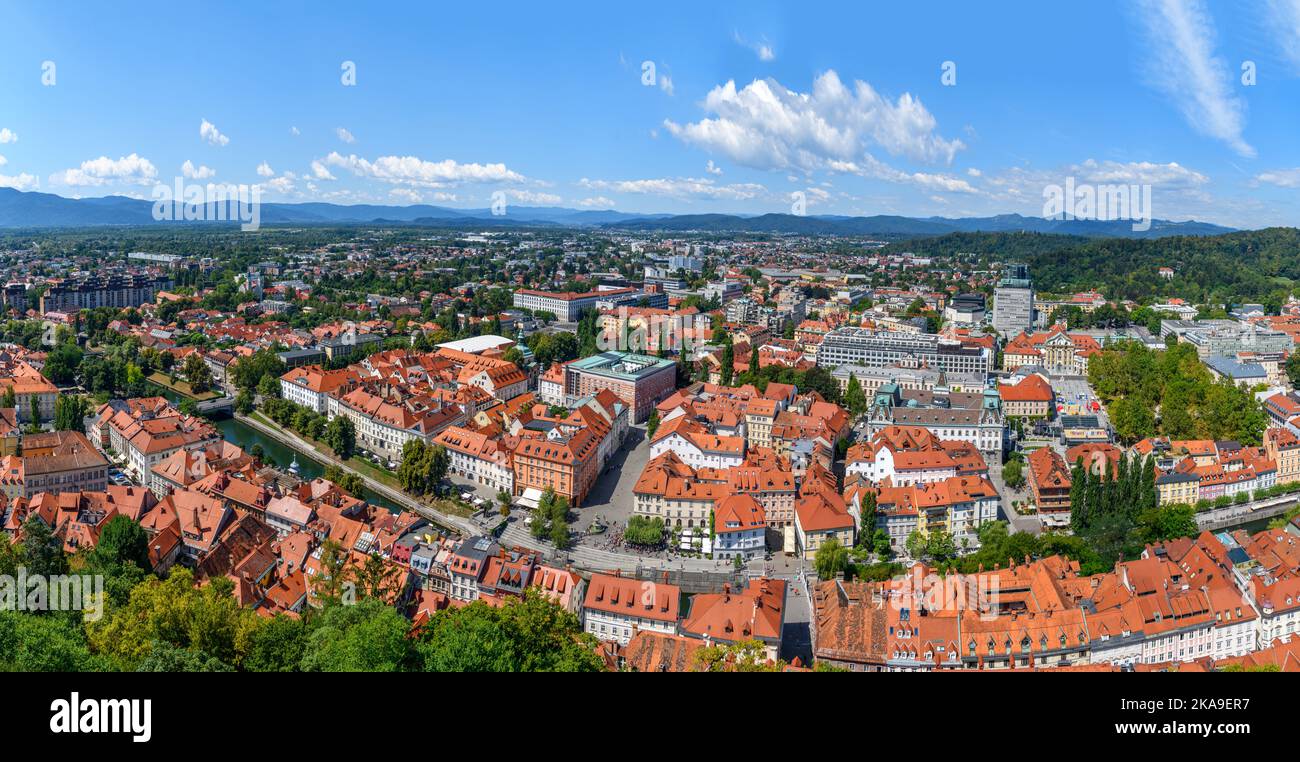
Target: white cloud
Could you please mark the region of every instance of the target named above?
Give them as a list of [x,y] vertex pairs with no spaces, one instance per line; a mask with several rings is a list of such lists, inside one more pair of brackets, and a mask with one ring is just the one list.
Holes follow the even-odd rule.
[[39,187],[39,178],[29,174],[21,173],[17,175],[11,176],[0,174],[0,187],[6,187],[21,191],[33,190]]
[[660,74],[658,78],[660,88],[671,97],[675,94],[675,89],[671,77],[665,74]]
[[830,194],[826,191],[820,188],[814,187],[808,187],[803,190],[808,207],[830,200]]
[[287,172],[284,175],[271,178],[264,183],[267,187],[276,192],[282,194],[290,194],[294,192],[295,188],[294,182],[296,177],[293,173]]
[[857,81],[847,88],[832,69],[816,77],[810,94],[792,91],[771,78],[754,81],[738,91],[733,80],[712,89],[702,105],[714,116],[682,125],[666,119],[663,125],[680,140],[724,155],[742,165],[765,169],[798,169],[806,172],[826,168],[831,162],[853,161],[873,144],[889,153],[929,162],[949,162],[965,145],[958,139],[948,140],[937,134],[937,122],[920,101],[906,92],[894,102],[880,95],[867,82]]
[[1286,188],[1300,188],[1300,167],[1289,169],[1272,170],[1261,173],[1255,177],[1255,182],[1264,183]]
[[710,159],[706,164],[706,170],[709,174],[714,175],[719,175],[723,174],[723,170],[719,167]]
[[502,163],[487,164],[469,163],[460,163],[450,159],[439,161],[429,161],[412,156],[382,156],[372,161],[355,155],[343,156],[334,151],[322,160],[328,166],[344,168],[357,175],[395,184],[428,187],[437,187],[474,182],[482,183],[521,182],[527,179],[522,175],[509,169]]
[[413,204],[418,204],[423,202],[423,197],[419,192],[411,188],[395,188],[390,191],[390,196],[406,201]]
[[1283,53],[1291,62],[1296,72],[1300,74],[1300,0],[1267,0],[1270,11],[1270,27],[1274,32],[1277,42]]
[[19,136],[8,128],[0,128],[0,144],[16,143]]
[[122,184],[153,185],[157,179],[157,170],[149,160],[134,153],[113,161],[105,156],[82,162],[78,168],[68,169],[51,175],[51,183],[71,186],[101,186],[113,183]]
[[2,155],[0,155],[0,166],[4,166],[8,162],[7,158]]
[[984,211],[990,213],[1018,212],[1039,217],[1043,213],[1044,191],[1049,185],[1062,186],[1072,177],[1076,185],[1149,185],[1152,189],[1152,216],[1161,219],[1222,219],[1224,202],[1215,199],[1205,190],[1211,185],[1211,178],[1200,172],[1176,162],[1122,162],[1089,160],[1045,169],[1014,167],[995,173],[986,173],[981,188],[987,206]]
[[979,169],[971,167],[973,168],[968,168],[967,173],[969,176],[977,178],[982,176],[982,173]]
[[868,178],[884,180],[889,182],[915,185],[927,191],[974,193],[980,192],[966,180],[943,173],[905,172],[882,162],[865,153],[861,162],[832,162],[829,168],[833,171],[860,175]]
[[259,176],[266,177],[272,177],[275,173],[268,163],[264,161],[256,167],[256,172]]
[[338,127],[336,130],[336,134],[340,141],[349,144],[355,143],[355,138],[350,131],[342,127]]
[[1131,162],[1123,163],[1112,161],[1099,162],[1089,158],[1084,162],[1066,167],[1067,172],[1086,182],[1096,184],[1148,184],[1168,187],[1189,188],[1202,186],[1210,182],[1210,178],[1196,171],[1174,162],[1161,164],[1150,162]]
[[1244,139],[1245,102],[1233,92],[1232,70],[1223,59],[1214,55],[1215,29],[1213,20],[1201,0],[1142,0],[1137,14],[1149,38],[1147,49],[1153,52],[1149,76],[1152,85],[1164,93],[1178,108],[1187,122],[1197,131],[1225,143],[1241,156],[1252,157],[1257,153]]
[[767,62],[772,62],[775,58],[775,54],[773,48],[764,38],[758,41],[748,41],[737,31],[733,33],[733,38],[736,43],[753,51],[760,61]]
[[205,180],[215,176],[216,171],[206,166],[201,165],[196,167],[191,160],[186,160],[182,166],[182,174],[186,179]]
[[586,208],[596,208],[607,209],[612,208],[616,205],[613,200],[603,196],[597,196],[582,199],[578,202],[578,206]]
[[290,134],[295,137],[301,135],[299,128],[295,126],[290,126]]
[[327,180],[331,181],[336,179],[321,160],[313,160],[310,164],[314,179],[323,180]]
[[753,199],[766,193],[767,189],[763,185],[750,183],[725,185],[719,185],[709,178],[670,178],[608,181],[583,178],[578,182],[580,186],[588,189],[679,198],[693,198],[739,200]]
[[537,192],[526,190],[517,190],[514,189],[507,191],[509,196],[520,202],[532,204],[538,204],[552,206],[562,203],[563,199],[559,195]]
[[205,119],[202,119],[199,133],[201,138],[212,145],[223,146],[229,144],[229,138],[218,130],[215,125]]

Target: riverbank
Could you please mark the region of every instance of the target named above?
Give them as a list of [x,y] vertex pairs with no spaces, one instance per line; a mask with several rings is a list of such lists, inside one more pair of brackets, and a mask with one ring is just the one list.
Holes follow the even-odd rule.
[[[513,516],[501,537],[503,543],[541,552],[550,563],[559,565],[570,564],[579,570],[606,573],[617,569],[625,573],[634,570],[659,570],[681,573],[732,574],[731,565],[720,561],[689,558],[644,558],[636,555],[577,544],[559,553],[551,544],[534,539]],[[309,458],[335,466],[361,477],[366,487],[401,508],[408,509],[437,525],[455,531],[466,537],[485,534],[488,529],[470,519],[445,513],[397,489],[392,488],[340,460],[331,453],[323,452],[295,433],[237,413],[234,420],[264,437],[300,454],[304,458]],[[762,566],[761,560],[750,563],[751,571]]]
[[331,453],[324,452],[293,432],[269,425],[250,416],[236,414],[234,420],[281,444],[307,457],[332,465],[361,478],[367,489],[383,497],[400,508],[407,509],[446,529],[451,529],[466,536],[481,534],[483,530],[465,518],[444,513],[356,468],[348,462],[339,459]]
[[160,372],[155,372],[144,379],[153,384],[184,398],[200,402],[216,399],[223,396],[220,392],[211,390],[200,393],[193,392],[188,382],[180,380],[172,382],[167,375]]

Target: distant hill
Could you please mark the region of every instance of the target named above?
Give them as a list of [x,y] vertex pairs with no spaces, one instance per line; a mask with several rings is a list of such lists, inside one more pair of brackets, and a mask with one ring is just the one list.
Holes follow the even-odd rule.
[[678,215],[665,218],[645,219],[608,223],[606,227],[636,230],[772,233],[842,235],[878,235],[884,237],[913,237],[942,235],[957,232],[1033,232],[1094,237],[1157,238],[1172,235],[1216,235],[1231,232],[1235,229],[1195,221],[1178,222],[1154,220],[1148,231],[1133,231],[1131,221],[1053,220],[1011,214],[980,218],[915,218],[881,215],[865,217],[825,216],[798,216],[786,214],[770,214],[753,217],[719,214]]
[[[724,214],[650,215],[604,210],[579,210],[560,207],[508,206],[506,215],[493,215],[490,209],[458,209],[426,205],[396,206],[363,204],[350,206],[310,201],[306,203],[262,203],[260,221],[264,224],[409,224],[456,228],[551,225],[569,227],[601,227],[632,231],[703,232],[873,236],[892,238],[936,236],[960,232],[1033,232],[1094,237],[1155,238],[1173,235],[1205,236],[1233,232],[1228,228],[1196,221],[1176,222],[1155,220],[1149,231],[1133,231],[1128,221],[1058,221],[1013,214],[982,218],[915,218],[886,215],[861,217],[770,214],[751,216]],[[52,194],[0,188],[0,228],[162,224],[153,219],[153,201],[118,196],[72,199]]]

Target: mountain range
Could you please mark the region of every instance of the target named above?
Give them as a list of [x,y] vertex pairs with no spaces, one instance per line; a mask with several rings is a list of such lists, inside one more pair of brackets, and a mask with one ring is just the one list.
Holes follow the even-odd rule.
[[[493,215],[490,209],[460,209],[427,205],[394,206],[263,202],[260,211],[261,224],[328,225],[342,224],[411,225],[447,228],[522,227],[582,227],[641,231],[871,236],[898,238],[940,235],[957,232],[1029,232],[1123,238],[1156,238],[1174,235],[1217,235],[1234,230],[1206,222],[1153,220],[1149,230],[1133,231],[1131,221],[1055,220],[1011,214],[975,218],[913,217],[882,215],[859,217],[832,215],[637,214],[606,210],[581,210],[559,207],[508,206],[506,215]],[[0,228],[47,228],[122,225],[195,224],[159,222],[154,219],[152,201],[119,196],[74,199],[46,193],[0,188]]]

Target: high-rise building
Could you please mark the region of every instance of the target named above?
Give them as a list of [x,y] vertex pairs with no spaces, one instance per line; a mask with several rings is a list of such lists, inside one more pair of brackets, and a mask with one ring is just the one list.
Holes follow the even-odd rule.
[[1034,291],[1027,266],[1023,264],[1010,264],[994,292],[993,319],[993,328],[1005,337],[1010,337],[1032,328],[1033,318]]

